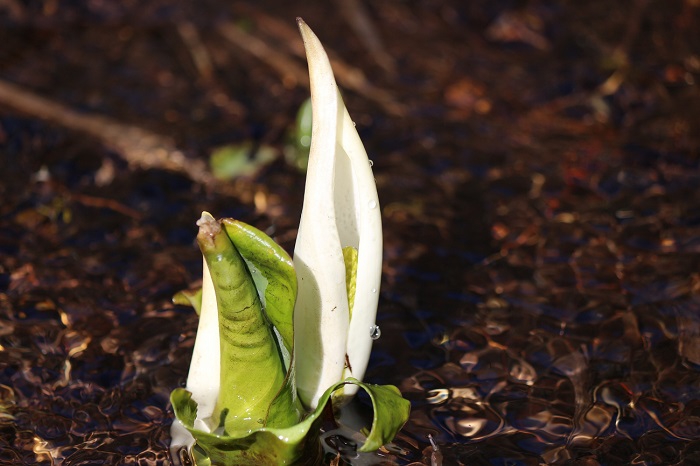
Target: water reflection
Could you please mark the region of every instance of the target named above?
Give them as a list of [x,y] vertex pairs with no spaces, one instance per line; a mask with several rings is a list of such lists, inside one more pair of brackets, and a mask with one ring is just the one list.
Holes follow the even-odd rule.
[[[410,421],[393,443],[374,455],[358,454],[353,429],[328,426],[323,442],[327,464],[374,464],[649,465],[700,464],[700,181],[697,85],[700,79],[697,2],[366,2],[401,70],[391,78],[379,72],[340,16],[308,2],[208,2],[191,9],[158,0],[111,8],[107,2],[3,2],[0,17],[0,79],[18,83],[69,106],[97,112],[172,135],[193,160],[204,159],[212,146],[248,139],[281,146],[289,123],[307,92],[254,57],[229,49],[211,26],[230,17],[267,40],[281,28],[258,26],[302,14],[323,33],[329,50],[372,75],[370,80],[407,107],[403,118],[390,117],[363,89],[343,90],[373,158],[385,228],[385,264],[376,343],[366,380],[399,385],[414,406]],[[193,243],[192,221],[205,209],[240,218],[273,233],[289,249],[293,243],[303,188],[302,176],[279,160],[250,179],[239,179],[220,192],[164,169],[135,169],[100,142],[1,105],[0,132],[0,465],[169,465],[170,390],[184,383],[198,318],[190,310],[170,306],[170,295],[194,281],[201,260]],[[216,69],[209,79],[199,75],[176,31],[186,19],[198,27]],[[359,399],[359,419],[371,420],[367,400]],[[289,40],[274,41],[282,54]]]

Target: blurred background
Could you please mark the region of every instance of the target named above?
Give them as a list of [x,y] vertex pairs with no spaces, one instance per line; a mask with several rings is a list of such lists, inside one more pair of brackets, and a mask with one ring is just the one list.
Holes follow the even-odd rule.
[[309,94],[305,57],[294,19],[301,15],[328,49],[347,106],[373,162],[384,222],[385,260],[378,319],[383,334],[376,344],[365,381],[396,384],[413,404],[412,416],[393,444],[373,455],[357,455],[357,440],[340,431],[324,435],[328,463],[369,464],[482,465],[700,464],[700,34],[700,3],[696,0],[557,1],[355,0],[315,2],[261,0],[231,2],[0,0],[0,465],[168,465],[171,390],[185,383],[197,322],[193,310],[171,304],[172,294],[196,283],[202,271],[194,224],[202,210],[243,220],[264,230],[291,253],[302,202],[308,127],[303,105]]

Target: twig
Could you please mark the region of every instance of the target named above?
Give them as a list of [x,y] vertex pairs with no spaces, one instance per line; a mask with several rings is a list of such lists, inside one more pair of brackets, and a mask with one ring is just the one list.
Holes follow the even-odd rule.
[[188,21],[183,21],[177,24],[177,30],[186,49],[188,50],[193,63],[198,72],[203,86],[207,88],[207,94],[211,102],[215,105],[224,109],[232,115],[244,115],[246,111],[245,107],[240,103],[232,99],[223,89],[216,77],[212,57],[203,41],[196,25]]
[[73,193],[69,195],[71,199],[87,207],[100,208],[106,208],[137,220],[141,219],[144,215],[142,213],[123,204],[113,199],[103,198],[81,194]]
[[281,75],[285,84],[292,86],[297,85],[308,86],[309,82],[307,71],[295,61],[289,59],[287,55],[281,53],[271,47],[264,41],[244,31],[232,23],[223,23],[218,26],[219,33],[225,38],[238,47],[254,56],[267,64]]
[[256,28],[260,31],[279,40],[294,55],[305,60],[305,50],[297,29],[291,26],[288,22],[282,21],[262,11],[247,3],[236,3],[234,8],[236,12],[242,16],[250,17],[254,20]]
[[[287,83],[290,78],[298,85],[308,85],[308,78],[306,69],[273,48],[261,39],[243,31],[232,23],[223,23],[220,27],[219,31],[222,35],[240,48],[247,51],[263,61],[278,72]],[[396,101],[390,93],[373,85],[365,76],[362,71],[339,58],[330,50],[326,48],[335,74],[339,84],[379,104],[388,113],[399,117],[407,113],[404,105]],[[261,30],[277,39],[294,55],[305,60],[305,53],[302,42],[297,31],[286,23],[268,15],[248,5],[237,5],[237,11],[252,17]]]
[[213,78],[213,64],[209,53],[203,42],[195,25],[188,21],[184,21],[177,24],[177,30],[183,42],[190,53],[193,62],[202,79],[206,83],[211,83]]
[[625,81],[629,70],[629,52],[639,34],[641,24],[650,2],[649,0],[636,0],[627,21],[624,35],[618,44],[611,53],[612,57],[619,63],[618,67],[608,79],[598,86],[597,91],[598,95],[603,96],[613,95]]
[[15,0],[0,0],[0,11],[6,11],[10,19],[14,21],[19,22],[23,20],[26,16],[26,10],[19,1]]
[[131,166],[142,168],[159,168],[182,173],[199,183],[210,183],[213,179],[203,161],[189,159],[176,148],[172,140],[163,136],[131,125],[126,125],[105,116],[79,113],[62,104],[37,95],[22,87],[0,79],[0,105],[6,106],[21,112],[95,137],[118,152]]
[[443,455],[437,443],[433,438],[431,434],[428,434],[428,438],[431,445],[432,450],[431,455],[431,466],[442,466],[443,462]]
[[366,9],[360,0],[335,0],[341,12],[350,25],[354,30],[356,35],[368,50],[374,61],[386,71],[392,77],[396,75],[396,66],[392,56],[387,53],[380,36]]

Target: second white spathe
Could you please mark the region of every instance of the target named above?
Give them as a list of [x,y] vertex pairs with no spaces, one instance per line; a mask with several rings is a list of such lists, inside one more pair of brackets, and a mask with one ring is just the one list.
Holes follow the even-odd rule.
[[[369,160],[337,87],[328,57],[316,35],[300,18],[298,22],[306,50],[309,67],[313,119],[311,144],[303,207],[294,254],[294,266],[297,274],[298,294],[294,314],[296,379],[299,394],[306,407],[314,408],[321,394],[331,385],[349,376],[362,380],[370,356],[381,277],[382,247],[381,217],[375,182]],[[342,248],[350,246],[358,250],[356,290],[351,320],[346,287],[346,276]],[[345,386],[345,395],[352,395],[356,390],[356,386]]]

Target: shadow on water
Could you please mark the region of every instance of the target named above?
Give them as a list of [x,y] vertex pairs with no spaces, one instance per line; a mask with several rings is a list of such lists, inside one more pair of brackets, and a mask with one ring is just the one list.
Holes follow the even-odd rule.
[[[624,5],[560,2],[365,2],[368,16],[379,29],[387,55],[369,53],[335,5],[264,0],[255,4],[203,2],[195,8],[157,0],[136,7],[103,3],[49,2],[41,8],[10,1],[0,5],[0,78],[79,111],[104,115],[170,139],[188,161],[202,161],[215,146],[249,141],[281,148],[307,90],[294,70],[304,65],[289,45],[295,16],[303,16],[333,53],[364,72],[375,87],[339,83],[372,159],[385,223],[385,265],[378,321],[383,335],[375,344],[366,381],[396,384],[413,404],[411,418],[394,443],[372,456],[355,453],[361,439],[347,428],[329,429],[323,436],[327,459],[342,464],[431,464],[433,438],[445,464],[677,465],[700,463],[700,131],[700,9],[694,1],[636,2]],[[0,465],[169,465],[170,391],[185,382],[198,319],[192,310],[170,305],[170,295],[196,281],[202,269],[193,226],[201,211],[239,218],[272,234],[289,251],[294,245],[304,178],[280,158],[251,176],[207,187],[180,168],[141,165],[96,133],[84,133],[0,102]],[[297,65],[270,66],[278,59],[252,55],[244,43],[227,43],[214,26],[231,21]],[[360,396],[342,420],[355,428],[370,417],[369,401]]]

